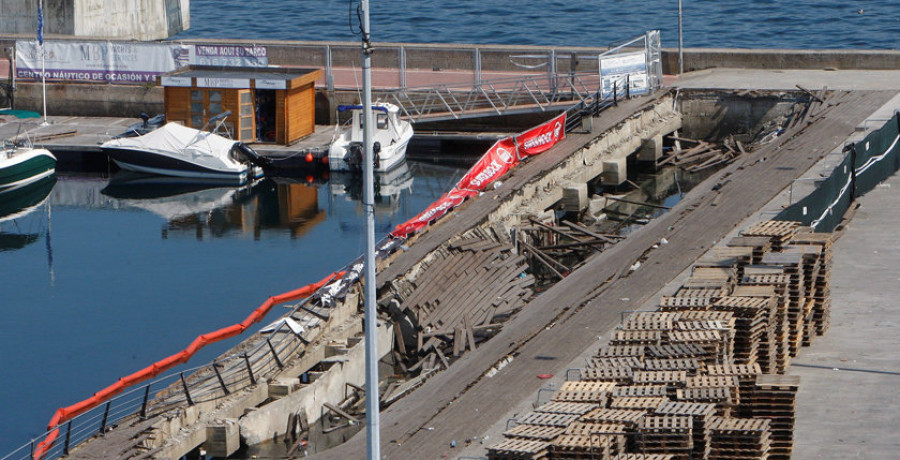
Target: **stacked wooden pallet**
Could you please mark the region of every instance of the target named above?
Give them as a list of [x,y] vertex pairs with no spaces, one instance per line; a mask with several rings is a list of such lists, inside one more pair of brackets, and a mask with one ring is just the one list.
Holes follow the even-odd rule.
[[750,399],[751,415],[755,418],[762,418],[770,420],[771,440],[771,448],[769,452],[769,458],[773,460],[790,459],[793,445],[793,431],[795,419],[795,409],[796,393],[799,386],[799,376],[773,375],[758,375]]
[[764,459],[768,457],[770,446],[770,440],[769,419],[748,419],[713,417],[709,425],[711,447],[710,452],[710,458],[726,460],[745,460]]
[[787,293],[790,280],[789,276],[784,274],[773,274],[761,273],[759,274],[746,274],[741,283],[736,289],[736,294],[749,295],[759,288],[768,289],[768,293],[775,296],[777,300],[773,317],[771,318],[772,330],[772,335],[767,346],[769,354],[772,358],[771,367],[763,370],[768,373],[784,373],[789,366],[790,360],[788,311],[788,300]]
[[578,402],[595,403],[601,406],[606,406],[610,393],[616,385],[610,382],[567,381],[563,383],[559,390],[552,397],[551,401],[564,402]]
[[726,244],[729,247],[744,247],[752,249],[751,256],[750,265],[760,264],[762,260],[762,256],[766,253],[772,251],[772,243],[770,237],[740,236],[731,238]]
[[674,460],[690,460],[693,447],[693,421],[690,416],[672,415],[645,416],[638,425],[638,433],[636,441],[636,449],[642,453],[671,455]]
[[776,303],[775,297],[750,297],[731,296],[718,299],[712,304],[711,309],[718,311],[729,311],[735,315],[734,362],[740,364],[750,364],[759,363],[762,368],[769,369],[770,359],[767,346],[764,351],[760,349],[762,343],[768,342],[773,335],[770,330],[769,320],[774,314]]
[[548,449],[549,443],[535,440],[513,439],[507,439],[488,448],[488,458],[491,460],[536,460],[547,459]]
[[793,239],[794,244],[815,246],[820,249],[819,270],[817,275],[812,281],[813,290],[810,295],[815,301],[813,308],[813,318],[815,333],[822,336],[830,324],[830,278],[833,238],[831,234],[821,233],[814,233],[807,227],[801,227]]
[[789,347],[791,356],[795,357],[803,343],[804,320],[805,316],[804,312],[806,307],[803,271],[803,253],[795,251],[775,252],[766,254],[763,258],[763,266],[755,270],[755,274],[777,274],[782,273],[788,275],[789,281],[787,288],[787,320],[789,327]]
[[731,411],[735,404],[731,389],[727,387],[702,387],[698,388],[686,388],[677,390],[675,400],[683,402],[690,402],[711,403],[715,405],[716,409],[716,415],[727,417],[731,417]]
[[738,390],[740,403],[736,407],[736,415],[740,417],[751,416],[752,412],[750,402],[757,376],[761,374],[761,370],[758,364],[722,364],[718,365],[707,366],[706,373],[711,376],[734,377],[738,379]]
[[656,414],[662,415],[679,416],[686,416],[691,418],[692,424],[692,442],[691,459],[709,459],[710,442],[708,429],[710,420],[716,413],[715,404],[705,403],[681,402],[671,401],[656,409]]
[[[730,249],[711,253],[693,269],[690,279],[674,295],[661,298],[659,311],[633,313],[615,330],[608,344],[587,360],[580,382],[566,382],[547,404],[517,420],[520,424],[503,435],[519,441],[542,441],[548,458],[580,459],[584,458],[641,460],[654,459],[788,459],[791,454],[797,378],[774,374],[786,371],[790,355],[803,344],[802,337],[827,326],[828,263],[830,259],[830,238],[800,230],[792,223],[766,223],[755,226],[730,242]],[[494,458],[531,458],[527,452],[520,457],[489,457]]]
[[800,225],[796,222],[782,221],[764,221],[749,228],[742,231],[740,235],[750,237],[763,237],[768,238],[771,242],[773,252],[780,252],[783,248],[795,235]]
[[600,459],[606,459],[610,458],[614,455],[611,450],[612,442],[609,437],[601,435],[585,435],[563,434],[550,443],[549,448],[550,457],[554,459],[565,460]]

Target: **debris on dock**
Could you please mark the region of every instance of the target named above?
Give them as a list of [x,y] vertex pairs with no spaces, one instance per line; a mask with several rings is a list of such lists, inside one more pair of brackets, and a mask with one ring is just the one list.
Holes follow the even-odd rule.
[[[400,280],[394,283],[397,293],[389,309],[396,323],[397,347],[405,372],[428,376],[431,371],[449,367],[451,361],[467,351],[476,349],[479,343],[496,333],[506,319],[525,304],[532,296],[533,276],[525,273],[528,267],[525,257],[516,253],[511,243],[491,230],[476,228],[438,250],[415,271],[414,278]],[[412,388],[398,387],[390,389],[388,401],[400,396],[397,391],[407,392]]]

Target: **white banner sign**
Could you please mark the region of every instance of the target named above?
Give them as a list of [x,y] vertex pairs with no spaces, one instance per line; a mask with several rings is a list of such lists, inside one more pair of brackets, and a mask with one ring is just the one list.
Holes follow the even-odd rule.
[[[109,42],[55,42],[45,41],[43,45],[45,74],[47,81],[94,81],[123,84],[141,84],[155,81],[156,77],[192,64],[237,67],[264,67],[268,65],[266,46],[216,45],[184,45],[157,43]],[[16,41],[16,78],[23,80],[41,80],[41,48],[36,41]]]
[[273,89],[277,90],[280,89],[282,90],[287,88],[287,83],[285,80],[261,79],[255,79],[255,89]]
[[202,65],[236,67],[265,67],[268,65],[267,54],[267,48],[263,46],[219,45],[195,45],[195,53],[191,64]]
[[602,81],[603,97],[611,95],[615,84],[616,89],[620,94],[625,95],[625,84],[630,85],[630,94],[638,94],[645,93],[649,90],[648,77],[648,68],[645,52],[641,51],[599,57],[599,69]]
[[250,83],[249,79],[225,78],[203,77],[196,77],[196,86],[199,88],[234,88],[241,89],[250,87]]
[[[65,43],[45,41],[43,48],[46,79],[50,81],[100,81],[112,83],[137,84],[155,81],[156,76],[178,69],[190,63],[191,50],[189,46],[148,43],[117,43],[109,42]],[[39,80],[41,76],[41,48],[36,41],[16,41],[16,77],[25,80]]]

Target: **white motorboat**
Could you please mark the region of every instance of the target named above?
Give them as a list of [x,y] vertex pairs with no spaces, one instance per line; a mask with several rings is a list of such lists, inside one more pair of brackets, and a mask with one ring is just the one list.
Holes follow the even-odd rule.
[[[404,160],[407,146],[413,135],[413,130],[411,125],[408,121],[400,119],[398,106],[388,103],[376,103],[372,106],[375,128],[373,132],[374,171],[381,172],[389,171],[400,164]],[[338,110],[342,112],[351,111],[351,117],[343,131],[334,139],[329,148],[328,158],[331,171],[361,171],[363,163],[363,106],[339,106]]]
[[[242,185],[252,179],[262,177],[263,171],[260,159],[252,149],[242,143],[208,131],[203,131],[183,126],[177,123],[167,123],[161,127],[141,136],[120,138],[113,139],[102,144],[101,149],[108,154],[121,169],[152,174],[198,179],[205,181],[220,181],[224,184]],[[214,119],[220,126],[229,112],[225,112]]]
[[31,184],[54,174],[57,161],[56,157],[48,150],[29,146],[18,146],[7,141],[0,150],[0,192],[11,191]]

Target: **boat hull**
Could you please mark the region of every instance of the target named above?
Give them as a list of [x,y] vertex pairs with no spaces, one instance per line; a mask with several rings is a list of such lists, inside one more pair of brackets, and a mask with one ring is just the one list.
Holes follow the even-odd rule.
[[263,175],[262,169],[248,164],[240,170],[224,170],[210,168],[159,153],[112,147],[101,147],[104,152],[108,154],[119,167],[124,170],[149,174],[200,179],[204,181],[218,182],[239,185],[246,183],[250,179],[257,178]]
[[31,184],[54,174],[57,160],[49,151],[42,149],[34,149],[28,152],[17,153],[0,162],[0,192],[11,191]]
[[[379,162],[378,167],[373,168],[373,171],[381,173],[387,172],[392,170],[405,161],[405,155],[410,136],[404,140],[391,146],[390,156],[383,149],[379,156]],[[337,172],[350,172],[359,171],[359,169],[353,167],[344,159],[347,155],[347,147],[333,146],[333,151],[336,152],[344,151],[343,156],[339,153],[331,153],[329,156],[329,165],[331,170]]]

